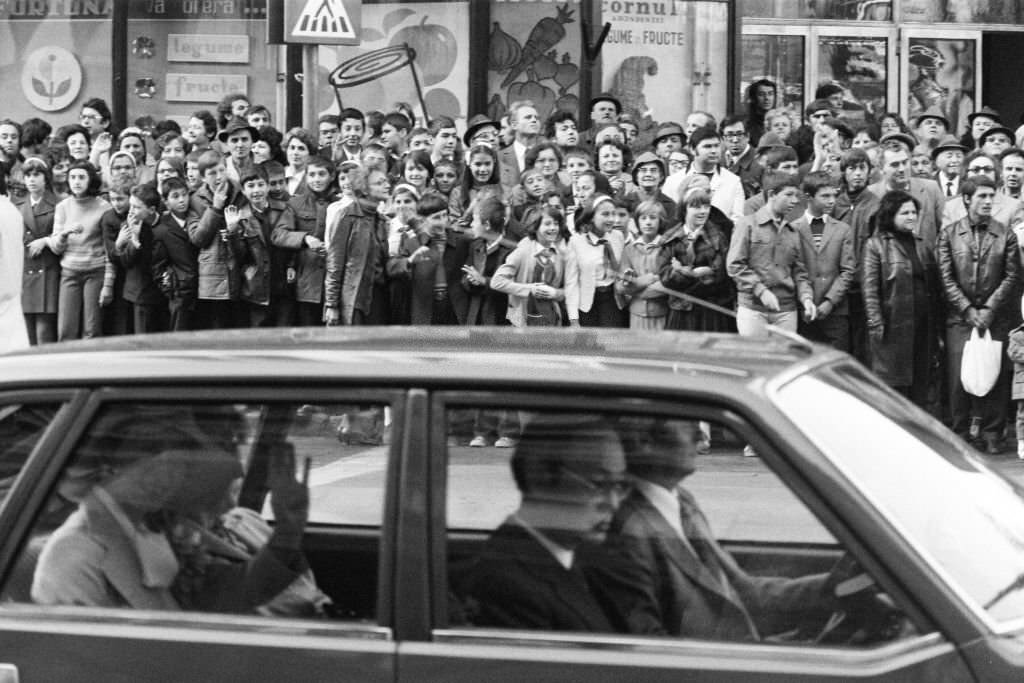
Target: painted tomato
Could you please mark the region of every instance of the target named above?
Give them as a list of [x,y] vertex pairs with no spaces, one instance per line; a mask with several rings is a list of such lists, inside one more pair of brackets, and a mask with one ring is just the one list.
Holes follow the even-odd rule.
[[428,86],[440,83],[450,75],[457,59],[458,49],[455,35],[447,28],[441,25],[425,23],[428,18],[425,14],[420,24],[406,27],[395,33],[391,39],[390,46],[408,44],[416,53],[415,63],[423,77],[424,85]]

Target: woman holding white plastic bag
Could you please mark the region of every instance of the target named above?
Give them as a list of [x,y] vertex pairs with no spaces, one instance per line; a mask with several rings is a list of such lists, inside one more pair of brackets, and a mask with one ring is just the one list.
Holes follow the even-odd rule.
[[21,305],[21,295],[24,260],[24,224],[20,213],[11,202],[7,195],[6,175],[0,168],[0,353],[29,347],[28,337]]

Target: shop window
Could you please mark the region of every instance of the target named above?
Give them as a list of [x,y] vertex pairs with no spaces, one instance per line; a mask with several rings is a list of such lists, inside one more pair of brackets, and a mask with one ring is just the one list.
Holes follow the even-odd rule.
[[[130,2],[128,23],[127,120],[129,125],[142,117],[151,117],[155,121],[171,118],[184,127],[192,111],[206,109],[216,114],[217,103],[227,94],[238,92],[246,95],[251,103],[264,105],[271,111],[275,110],[278,65],[276,46],[266,44],[266,10],[264,0],[217,2],[185,0],[181,2]],[[270,121],[280,129],[284,122]]]

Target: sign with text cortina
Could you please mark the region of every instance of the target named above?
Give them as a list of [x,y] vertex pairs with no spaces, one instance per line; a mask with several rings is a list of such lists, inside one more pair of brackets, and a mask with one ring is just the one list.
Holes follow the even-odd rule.
[[358,0],[284,0],[284,40],[288,43],[300,43],[342,45],[360,45],[362,1]]

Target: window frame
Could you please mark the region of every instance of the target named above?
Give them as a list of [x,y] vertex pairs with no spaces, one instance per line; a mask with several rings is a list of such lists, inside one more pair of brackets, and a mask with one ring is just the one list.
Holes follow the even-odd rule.
[[[765,418],[770,411],[755,412],[758,406],[746,405],[728,397],[707,398],[687,394],[646,396],[640,391],[614,396],[573,394],[555,389],[548,392],[526,391],[436,391],[432,397],[430,490],[434,492],[431,508],[431,535],[438,540],[431,545],[430,572],[434,596],[429,640],[467,644],[491,644],[535,646],[541,643],[564,646],[569,643],[590,647],[651,648],[655,651],[686,653],[710,644],[730,650],[735,648],[757,658],[765,645],[682,639],[654,639],[631,635],[569,634],[519,630],[452,628],[448,621],[447,601],[442,598],[448,594],[447,555],[447,420],[442,417],[448,409],[511,408],[576,412],[634,413],[717,422],[748,442],[787,488],[834,537],[839,549],[853,554],[921,631],[920,635],[859,650],[868,659],[885,650],[904,652],[902,642],[920,643],[929,647],[937,645],[934,635],[947,644],[937,625],[856,533],[841,518],[790,458],[785,457],[776,444],[794,433],[779,422],[772,426]],[[827,652],[837,648],[786,644],[787,652]],[[814,451],[814,447],[800,435],[800,444]]]
[[[77,446],[103,408],[114,403],[307,403],[311,402],[377,404],[390,406],[393,417],[379,535],[376,623],[336,621],[194,612],[170,612],[98,607],[48,607],[24,603],[6,605],[0,611],[0,625],[8,617],[77,622],[84,620],[110,626],[153,627],[158,631],[136,634],[140,638],[164,639],[159,631],[178,627],[194,635],[197,628],[209,634],[202,637],[221,642],[216,634],[226,630],[236,634],[222,641],[231,644],[249,644],[249,635],[257,635],[270,625],[279,636],[325,635],[375,641],[394,641],[394,589],[393,576],[396,524],[396,484],[405,426],[405,390],[401,388],[368,389],[365,383],[321,385],[315,384],[302,388],[269,384],[240,385],[212,381],[194,385],[107,386],[73,391],[32,392],[31,396],[74,396],[74,400],[65,406],[59,435],[51,428],[33,451],[31,475],[26,471],[16,484],[19,505],[6,505],[0,512],[0,529],[7,530],[7,541],[0,546],[0,569],[5,582],[60,475]],[[0,402],[8,396],[21,396],[29,392],[0,393]],[[45,444],[56,447],[50,456],[41,451]],[[320,524],[312,527],[329,530],[333,525]],[[361,527],[352,526],[359,534]]]

